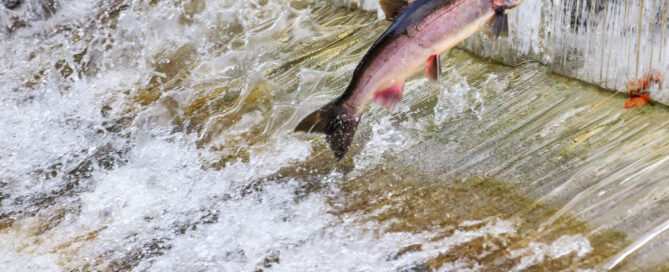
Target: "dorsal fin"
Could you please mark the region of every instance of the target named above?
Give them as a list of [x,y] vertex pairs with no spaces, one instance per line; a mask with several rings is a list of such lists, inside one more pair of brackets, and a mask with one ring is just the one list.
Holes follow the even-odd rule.
[[380,5],[382,9],[383,10],[387,20],[392,21],[394,21],[406,8],[412,1],[410,0],[380,0]]

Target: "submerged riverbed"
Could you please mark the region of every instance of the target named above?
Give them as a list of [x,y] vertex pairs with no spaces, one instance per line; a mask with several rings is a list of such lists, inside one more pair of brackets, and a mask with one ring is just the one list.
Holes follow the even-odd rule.
[[667,267],[668,192],[663,171],[667,164],[666,107],[658,104],[625,111],[623,96],[553,74],[537,63],[507,67],[456,49],[443,57],[444,76],[437,86],[417,74],[408,81],[402,105],[394,114],[374,104],[366,111],[351,153],[336,164],[322,136],[291,133],[298,120],[342,93],[358,60],[389,23],[377,20],[376,14],[336,7],[322,1],[250,0],[130,1],[54,1],[46,7],[25,0],[22,7],[2,10],[3,22],[22,22],[0,32],[0,91],[3,97],[0,104],[0,201],[0,266],[12,271],[481,271],[570,270],[605,269],[661,271]]

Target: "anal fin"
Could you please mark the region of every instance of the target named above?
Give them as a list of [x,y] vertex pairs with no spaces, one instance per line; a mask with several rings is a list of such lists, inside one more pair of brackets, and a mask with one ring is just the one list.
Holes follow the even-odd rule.
[[501,36],[505,37],[508,36],[508,17],[506,11],[504,7],[500,7],[496,9],[495,14],[491,20],[484,25],[482,30],[490,39],[494,40]]
[[400,82],[389,87],[383,90],[376,92],[373,97],[373,101],[391,111],[392,111],[397,103],[401,101],[403,91],[404,87],[404,82]]
[[441,73],[441,66],[440,59],[439,55],[433,55],[428,58],[428,59],[426,64],[424,68],[424,75],[430,80],[434,82],[437,82]]

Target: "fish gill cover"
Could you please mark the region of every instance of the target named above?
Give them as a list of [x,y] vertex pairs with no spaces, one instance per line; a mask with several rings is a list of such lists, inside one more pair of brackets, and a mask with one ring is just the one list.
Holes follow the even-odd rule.
[[514,68],[490,63],[457,49],[442,61],[446,75],[438,87],[416,75],[409,80],[403,106],[394,114],[372,105],[349,156],[335,166],[321,137],[289,133],[301,118],[342,92],[356,63],[388,23],[377,20],[376,14],[336,7],[325,2],[269,0],[115,1],[23,1],[3,1],[0,10],[0,95],[0,227],[0,268],[9,271],[324,271],[396,271],[409,270],[474,271],[544,269],[549,270],[663,268],[667,223],[667,186],[662,186],[666,176],[666,109],[660,105],[622,110],[623,98],[616,97],[594,110],[591,106],[606,99],[610,93],[567,79],[548,75],[540,65],[528,64]]

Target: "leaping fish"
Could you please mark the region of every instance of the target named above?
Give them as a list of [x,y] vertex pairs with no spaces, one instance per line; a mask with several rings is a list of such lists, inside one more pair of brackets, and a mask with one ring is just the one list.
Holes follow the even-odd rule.
[[294,131],[325,133],[327,142],[339,161],[348,151],[365,106],[372,100],[390,110],[401,100],[405,81],[408,77],[425,64],[424,72],[426,77],[433,81],[437,81],[441,71],[439,55],[452,48],[460,42],[480,30],[495,39],[508,31],[507,11],[521,4],[523,0],[380,0],[380,4],[388,19],[394,22],[372,46],[360,62],[354,72],[350,83],[343,94],[328,104],[310,114],[299,123]]

